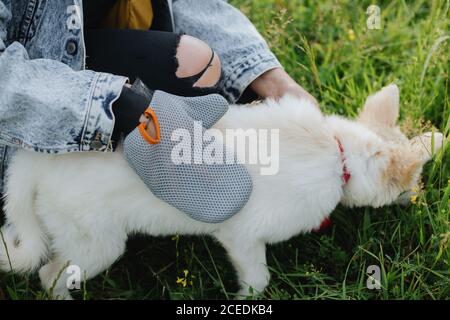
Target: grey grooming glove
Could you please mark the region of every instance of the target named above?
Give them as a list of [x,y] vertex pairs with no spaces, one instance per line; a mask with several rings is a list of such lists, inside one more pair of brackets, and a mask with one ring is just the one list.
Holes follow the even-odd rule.
[[[242,209],[249,199],[252,189],[252,180],[246,168],[237,162],[235,155],[222,146],[223,153],[221,161],[211,164],[205,163],[203,156],[200,163],[194,161],[195,146],[203,146],[202,151],[207,144],[202,137],[205,133],[205,128],[197,126],[193,121],[202,121],[203,125],[208,128],[221,118],[228,108],[228,104],[222,96],[216,94],[199,97],[180,97],[160,91],[155,91],[146,115],[152,119],[157,129],[157,136],[155,140],[146,133],[145,124],[142,124],[128,135],[124,142],[124,154],[130,165],[152,192],[156,196],[171,205],[184,212],[194,219],[204,222],[213,223],[219,223],[229,218]],[[172,138],[173,132],[179,139],[182,132],[186,136],[190,136],[189,144],[183,144],[184,148],[191,156],[183,159],[190,159],[187,164],[174,161],[173,152],[179,160],[177,152],[180,146],[180,141]],[[203,135],[194,134],[194,130],[200,130]],[[228,165],[226,159],[235,159]]]

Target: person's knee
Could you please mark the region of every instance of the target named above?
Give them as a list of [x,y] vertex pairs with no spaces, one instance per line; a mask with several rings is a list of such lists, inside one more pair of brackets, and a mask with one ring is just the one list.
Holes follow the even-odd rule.
[[180,40],[176,55],[178,62],[178,68],[175,75],[179,78],[184,78],[197,75],[207,68],[203,75],[192,85],[195,87],[211,87],[217,84],[221,75],[221,65],[220,60],[217,54],[214,54],[214,57],[209,66],[208,65],[212,56],[212,49],[204,42],[191,36],[183,35]]

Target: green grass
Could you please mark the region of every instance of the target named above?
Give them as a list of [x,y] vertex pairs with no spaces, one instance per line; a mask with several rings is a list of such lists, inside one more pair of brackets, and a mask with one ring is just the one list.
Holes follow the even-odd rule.
[[[387,84],[395,81],[401,89],[401,123],[405,131],[412,135],[432,126],[448,136],[450,119],[449,95],[449,1],[376,1],[381,8],[382,30],[368,30],[366,26],[366,9],[371,1],[237,0],[232,2],[248,15],[265,37],[290,74],[319,100],[324,112],[354,116],[367,96]],[[302,235],[268,248],[268,264],[273,278],[263,297],[271,299],[448,299],[450,295],[450,226],[449,219],[450,171],[450,149],[447,144],[444,151],[425,167],[423,178],[424,184],[416,203],[407,207],[392,206],[376,210],[365,208],[349,210],[339,206],[332,215],[333,227],[327,233]],[[209,238],[186,237],[164,238],[139,237],[130,240],[127,254],[109,270],[86,284],[76,297],[88,299],[118,298],[123,299],[212,299],[232,298],[237,286],[233,270],[222,248]],[[26,277],[0,274],[0,298],[17,299],[46,299],[36,276]],[[379,265],[382,271],[381,290],[366,289],[366,268],[370,265]],[[184,277],[184,270],[189,270],[186,288],[176,282],[177,277]]]

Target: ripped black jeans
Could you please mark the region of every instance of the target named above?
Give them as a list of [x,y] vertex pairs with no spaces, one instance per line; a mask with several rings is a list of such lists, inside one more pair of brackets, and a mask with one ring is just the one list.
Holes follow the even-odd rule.
[[[210,65],[205,65],[203,70],[196,75],[182,78],[175,76],[179,66],[176,54],[182,35],[171,32],[148,30],[149,31],[118,29],[85,29],[86,59],[87,69],[119,75],[128,77],[132,83],[138,77],[150,90],[160,90],[182,96],[198,96],[217,92],[217,86],[205,87],[194,86],[195,82],[203,75]],[[114,130],[113,139],[117,140],[121,133],[128,134],[137,126],[140,116],[148,106],[149,101],[125,88],[123,93],[113,108],[116,119],[116,124]],[[214,57],[214,53],[211,49],[211,62]]]
[[[194,83],[202,76],[208,66],[196,75],[183,78],[176,77],[178,62],[176,57],[181,35],[177,33],[150,30],[146,31],[121,29],[94,29],[86,31],[85,37],[87,56],[87,68],[97,71],[111,73],[128,77],[132,83],[137,78],[141,79],[146,86],[153,90],[160,90],[182,96],[198,96],[216,92],[216,87],[193,87]],[[211,51],[211,60],[215,52]]]

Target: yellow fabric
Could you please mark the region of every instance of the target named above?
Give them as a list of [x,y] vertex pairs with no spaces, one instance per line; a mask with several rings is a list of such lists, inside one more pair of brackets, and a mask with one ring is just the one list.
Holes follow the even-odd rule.
[[103,27],[126,29],[148,30],[151,27],[153,19],[153,10],[151,0],[119,0],[108,13],[102,24]]

